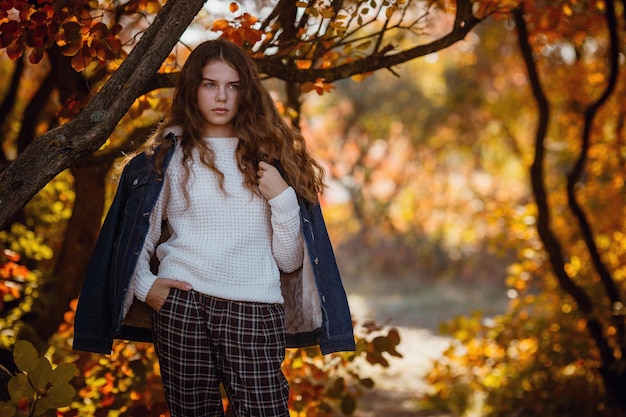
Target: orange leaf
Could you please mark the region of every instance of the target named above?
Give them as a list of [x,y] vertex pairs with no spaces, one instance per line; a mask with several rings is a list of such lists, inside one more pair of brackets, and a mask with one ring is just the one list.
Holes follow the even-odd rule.
[[4,249],[3,253],[10,261],[15,262],[19,262],[20,258],[21,260],[21,255],[17,252],[13,251],[9,249]]
[[24,49],[21,39],[18,39],[12,43],[6,48],[7,52],[7,56],[8,55],[10,59],[15,60],[19,58],[23,55]]
[[298,69],[305,70],[311,68],[312,64],[312,61],[310,60],[304,60],[300,59],[295,61],[296,62],[296,66]]
[[69,44],[61,48],[61,53],[65,56],[76,56],[76,54],[80,51],[83,46],[83,42],[82,38],[78,38],[73,41]]
[[15,266],[12,271],[12,276],[18,278],[23,278],[28,276],[30,272],[30,270],[26,267],[22,265],[15,265]]
[[234,13],[239,10],[239,5],[235,2],[231,2],[229,6],[229,9],[231,13]]
[[71,64],[75,71],[80,72],[84,70],[86,66],[86,58],[81,54],[77,54],[71,59]]
[[224,19],[219,19],[214,22],[212,27],[211,30],[216,31],[222,31],[227,29],[230,25],[228,21]]

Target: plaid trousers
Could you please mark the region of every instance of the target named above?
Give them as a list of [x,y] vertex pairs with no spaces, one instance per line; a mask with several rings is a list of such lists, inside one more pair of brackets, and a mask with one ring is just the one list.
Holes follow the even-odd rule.
[[194,417],[225,416],[219,389],[222,382],[237,417],[288,417],[289,385],[281,370],[281,365],[285,357],[284,310],[282,305],[233,301],[220,299],[193,291],[185,291],[173,288],[160,311],[153,313],[153,339],[161,371],[163,386],[172,417]]

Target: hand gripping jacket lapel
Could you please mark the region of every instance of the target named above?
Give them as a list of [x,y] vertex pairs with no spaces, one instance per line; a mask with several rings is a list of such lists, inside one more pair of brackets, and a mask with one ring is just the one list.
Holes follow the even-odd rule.
[[[141,341],[151,341],[151,308],[134,298],[132,276],[148,230],[150,213],[156,202],[163,184],[163,176],[156,172],[148,156],[144,152],[131,160],[124,170],[114,199],[105,219],[90,262],[78,303],[75,319],[73,349],[107,354],[111,352],[113,339]],[[301,347],[319,345],[323,354],[341,351],[353,351],[355,347],[352,323],[349,307],[320,206],[299,200],[302,231],[305,242],[305,261],[301,269],[289,274],[281,274],[281,284],[285,305],[285,328],[288,347]],[[163,163],[163,171],[166,170],[174,150],[173,145]]]

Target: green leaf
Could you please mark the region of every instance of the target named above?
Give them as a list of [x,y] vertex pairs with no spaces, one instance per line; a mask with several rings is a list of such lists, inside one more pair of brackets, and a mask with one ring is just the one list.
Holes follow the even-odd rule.
[[52,374],[50,378],[50,382],[54,385],[62,383],[67,383],[75,376],[77,368],[74,364],[66,363],[62,363],[52,370]]
[[52,367],[50,363],[47,358],[41,357],[38,362],[38,364],[34,371],[29,375],[31,382],[37,390],[41,391],[46,389],[50,381],[52,372]]
[[56,385],[52,386],[47,392],[46,396],[42,398],[39,402],[38,406],[40,404],[47,409],[55,409],[69,405],[73,399],[76,394],[75,388],[69,384],[63,383]]
[[16,403],[22,398],[32,399],[34,395],[34,391],[26,375],[22,373],[12,376],[8,383],[8,390],[12,401]]
[[34,416],[41,416],[45,415],[50,408],[46,407],[41,400],[36,404],[35,409],[32,414]]
[[33,371],[37,367],[39,359],[39,355],[33,345],[29,341],[21,340],[16,342],[13,353],[15,362],[18,368],[23,371],[29,373]]

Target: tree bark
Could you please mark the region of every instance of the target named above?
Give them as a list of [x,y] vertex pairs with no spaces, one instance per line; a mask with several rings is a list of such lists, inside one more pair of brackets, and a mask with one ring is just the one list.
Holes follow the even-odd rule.
[[101,221],[105,204],[105,179],[111,165],[112,160],[104,160],[97,164],[72,168],[76,198],[71,218],[68,223],[63,246],[56,260],[56,266],[53,277],[45,282],[40,289],[41,296],[35,300],[31,311],[22,318],[28,329],[34,332],[29,338],[36,336],[39,340],[35,341],[44,344],[57,331],[58,327],[64,320],[64,313],[70,309],[69,305],[71,300],[77,297],[79,291],[82,286],[82,281],[101,225]]

